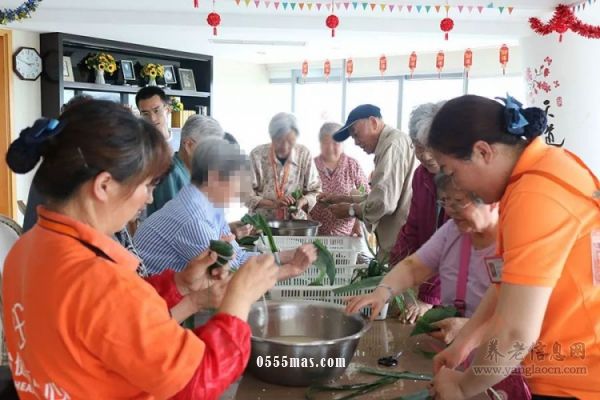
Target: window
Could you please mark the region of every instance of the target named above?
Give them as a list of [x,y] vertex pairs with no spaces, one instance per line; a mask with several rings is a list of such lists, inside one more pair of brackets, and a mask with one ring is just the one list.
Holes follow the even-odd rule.
[[469,79],[468,86],[468,93],[490,98],[499,97],[506,97],[507,93],[514,97],[525,104],[526,99],[525,94],[526,91],[524,79],[520,76],[502,76],[500,77],[478,78]]
[[380,80],[375,80],[371,81],[350,81],[347,86],[346,109],[346,115],[357,106],[363,104],[372,104],[378,106],[381,110],[382,115],[384,120],[388,125],[396,127],[398,120],[398,104],[399,84],[398,80],[392,80],[388,81]]
[[411,112],[416,107],[424,103],[446,100],[463,95],[463,79],[410,79],[404,81],[402,104],[402,108],[401,131],[408,133],[408,126]]

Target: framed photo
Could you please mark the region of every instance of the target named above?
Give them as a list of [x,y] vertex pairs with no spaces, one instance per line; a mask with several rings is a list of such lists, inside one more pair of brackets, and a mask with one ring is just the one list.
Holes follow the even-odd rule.
[[170,65],[164,65],[164,76],[165,84],[176,84],[177,82],[174,66]]
[[63,80],[69,82],[74,82],[74,77],[72,63],[71,58],[68,56],[63,56]]
[[193,70],[189,69],[184,69],[180,68],[178,72],[179,72],[180,83],[181,85],[181,90],[197,91],[196,90],[196,86],[195,81],[194,74]]
[[127,60],[121,60],[120,62],[124,80],[127,81],[131,81],[136,79],[133,61]]

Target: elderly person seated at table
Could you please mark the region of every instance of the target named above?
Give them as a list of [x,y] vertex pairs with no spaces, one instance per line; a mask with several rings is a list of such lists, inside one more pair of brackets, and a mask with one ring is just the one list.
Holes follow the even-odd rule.
[[[307,219],[307,213],[315,206],[317,193],[321,191],[321,183],[310,153],[306,147],[296,143],[299,133],[296,116],[283,112],[275,115],[270,122],[269,127],[271,143],[258,146],[250,154],[253,176],[253,194],[247,199],[246,204],[251,213],[260,213],[268,219],[285,219],[289,217],[297,219]],[[293,193],[299,193],[299,199],[294,198]]]
[[[174,199],[142,223],[134,237],[134,242],[151,275],[169,268],[178,271],[184,268],[190,259],[209,248],[210,240],[229,239],[235,250],[235,259],[230,262],[230,267],[236,269],[244,266],[255,253],[245,251],[233,240],[229,226],[225,220],[223,208],[239,199],[243,187],[249,186],[249,161],[246,155],[242,154],[238,146],[221,139],[206,139],[193,156],[191,182]],[[304,245],[293,251],[284,251],[278,254],[282,265],[279,269],[278,279],[285,279],[301,274],[316,258],[316,250],[313,245]]]
[[[134,272],[140,261],[112,238],[113,233],[120,230],[149,202],[156,180],[168,170],[171,156],[167,143],[156,128],[114,102],[93,100],[73,107],[56,120],[39,119],[31,128],[26,128],[8,150],[7,163],[14,172],[27,173],[41,161],[36,177],[37,188],[47,201],[40,207],[38,223],[14,244],[6,259],[2,278],[3,326],[16,328],[4,330],[16,388],[21,398],[124,399],[169,399],[216,398],[242,374],[250,354],[250,328],[246,321],[252,303],[275,284],[278,270],[270,256],[255,257],[231,279],[217,313],[207,324],[192,331],[181,327],[155,289]],[[178,291],[177,279],[173,275],[162,283],[168,293]]]
[[[318,197],[339,194],[367,193],[368,181],[362,169],[356,160],[344,154],[343,143],[333,140],[332,135],[340,129],[342,125],[335,123],[326,123],[320,128],[319,136],[321,154],[313,160],[321,178],[323,194]],[[325,203],[320,202],[315,205],[310,214],[310,218],[321,223],[319,230],[319,235],[348,236],[361,233],[360,222],[354,217],[339,219],[330,211]]]

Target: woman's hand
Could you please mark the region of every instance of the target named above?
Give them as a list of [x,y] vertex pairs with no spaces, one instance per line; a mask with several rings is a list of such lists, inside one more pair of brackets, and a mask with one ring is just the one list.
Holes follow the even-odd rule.
[[228,275],[222,279],[216,280],[211,280],[209,285],[205,288],[191,293],[187,296],[189,296],[197,312],[204,309],[215,309],[220,307],[231,279],[231,275]]
[[330,193],[321,193],[316,197],[319,202],[331,204],[345,203],[349,203],[352,202],[351,197],[347,195],[342,195]]
[[455,341],[446,348],[440,352],[434,357],[433,362],[433,369],[435,375],[444,367],[454,369],[461,365],[469,356],[470,350],[461,344],[457,341]]
[[459,383],[464,373],[447,368],[443,368],[434,376],[433,383],[433,398],[437,400],[460,400],[467,399]]
[[318,253],[317,249],[314,245],[310,244],[304,244],[296,249],[293,254],[292,259],[287,263],[286,267],[290,267],[292,271],[293,275],[290,276],[297,276],[301,274],[306,271],[306,269],[316,261]]
[[349,203],[339,203],[337,204],[333,204],[328,207],[328,211],[329,210],[337,217],[335,218],[341,219],[350,218],[349,211],[349,209],[352,205]]
[[233,223],[229,225],[234,236],[236,237],[234,239],[238,240],[244,237],[252,235],[251,234],[253,229],[252,225],[246,224],[247,225],[243,225],[240,223]]
[[412,324],[416,322],[416,320],[426,313],[430,309],[434,306],[424,302],[418,299],[414,302],[406,302],[406,308],[400,318],[401,322],[407,324]]
[[387,301],[389,300],[390,292],[385,288],[379,287],[374,292],[365,295],[352,297],[345,299],[346,304],[346,312],[350,314],[358,313],[363,308],[370,306],[372,310],[370,318],[372,320],[379,315],[379,313]]
[[433,326],[441,329],[438,331],[430,332],[429,335],[448,344],[454,341],[454,340],[460,331],[468,321],[468,318],[463,318],[455,317],[453,318],[449,318],[430,324]]
[[[217,254],[207,249],[196,257],[190,260],[184,270],[183,270],[174,274],[175,283],[180,293],[185,296],[189,293],[208,287],[210,277],[208,273],[208,268],[217,261]],[[215,271],[216,277],[220,277],[226,271]]]
[[285,207],[283,208],[288,207],[294,204],[297,201],[290,195],[286,195],[288,196],[285,196],[276,200],[275,201],[277,205],[276,208]]
[[279,270],[275,263],[273,255],[264,254],[259,256],[250,257],[246,263],[235,273],[230,282],[226,294],[218,311],[233,315],[243,320],[247,320],[248,315],[251,305],[263,295],[266,291],[274,286],[277,281]]

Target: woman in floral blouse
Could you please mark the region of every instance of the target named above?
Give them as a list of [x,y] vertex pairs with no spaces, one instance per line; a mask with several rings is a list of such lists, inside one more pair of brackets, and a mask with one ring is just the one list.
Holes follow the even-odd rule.
[[[329,195],[350,194],[359,192],[362,186],[366,194],[368,186],[368,181],[362,169],[356,160],[344,154],[342,143],[333,140],[332,135],[340,129],[341,125],[334,123],[326,123],[321,127],[319,135],[321,154],[314,159],[323,187],[323,198]],[[349,236],[355,233],[360,235],[360,226],[354,217],[339,219],[328,209],[326,203],[319,202],[310,213],[311,218],[322,223],[318,234],[337,236]]]
[[[259,213],[270,219],[283,219],[287,218],[302,219],[307,219],[307,214],[316,205],[316,197],[321,189],[321,182],[309,151],[305,146],[296,143],[299,132],[295,115],[281,112],[275,115],[270,122],[269,127],[271,143],[258,146],[250,154],[253,176],[253,193],[245,203],[252,213]],[[294,192],[299,193],[298,199],[293,197]]]

